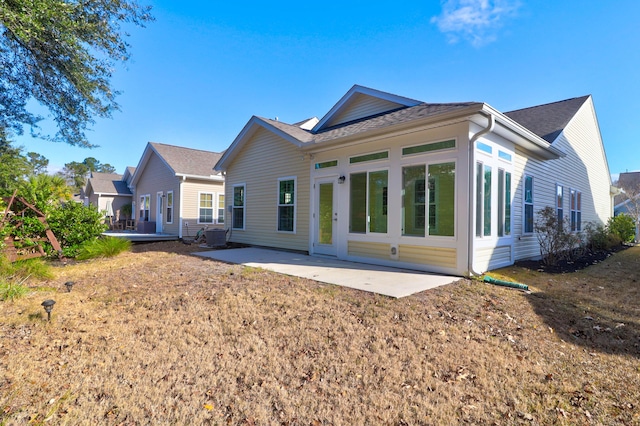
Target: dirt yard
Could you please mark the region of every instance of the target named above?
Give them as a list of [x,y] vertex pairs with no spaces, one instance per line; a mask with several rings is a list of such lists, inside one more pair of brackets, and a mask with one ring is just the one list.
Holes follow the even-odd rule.
[[[134,246],[134,251],[115,258],[55,266],[56,280],[34,284],[29,296],[12,302],[0,302],[0,424],[109,424],[355,425],[526,424],[640,424],[640,246],[622,251],[586,269],[570,274],[549,274],[517,266],[500,271],[498,276],[530,284],[532,294],[467,280],[399,300],[235,265],[229,265],[188,255],[199,247],[180,243],[160,243]],[[40,303],[47,298],[56,300],[50,323]],[[71,293],[66,292],[65,281],[76,282]]]

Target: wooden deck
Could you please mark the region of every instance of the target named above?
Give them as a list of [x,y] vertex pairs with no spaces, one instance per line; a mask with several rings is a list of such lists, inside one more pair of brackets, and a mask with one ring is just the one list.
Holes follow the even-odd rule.
[[174,234],[158,233],[139,233],[135,231],[129,231],[118,230],[114,231],[107,231],[101,234],[108,236],[125,239],[134,242],[144,242],[167,241],[171,241],[178,240],[179,236]]

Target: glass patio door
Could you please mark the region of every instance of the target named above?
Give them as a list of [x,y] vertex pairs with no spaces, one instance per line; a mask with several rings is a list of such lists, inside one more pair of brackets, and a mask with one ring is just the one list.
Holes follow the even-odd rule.
[[314,252],[318,254],[322,254],[335,256],[337,254],[336,249],[336,238],[337,212],[335,206],[335,179],[330,180],[317,181],[315,187],[316,197],[316,208],[314,214],[315,229],[314,242]]

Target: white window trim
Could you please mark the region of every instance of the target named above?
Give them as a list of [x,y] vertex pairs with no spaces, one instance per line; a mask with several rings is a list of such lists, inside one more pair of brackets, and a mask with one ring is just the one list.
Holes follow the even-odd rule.
[[[276,207],[276,232],[280,233],[291,234],[296,234],[297,226],[297,192],[298,194],[297,177],[295,176],[289,176],[287,177],[282,177],[277,179]],[[278,229],[279,221],[279,206],[293,206],[294,210],[293,231],[280,230]],[[293,179],[294,183],[294,195],[293,204],[279,204],[280,186],[281,181],[288,181]]]
[[[216,218],[213,213],[216,212],[215,206],[216,202],[215,199],[216,193],[208,191],[199,191],[197,201],[197,224],[202,225],[213,225],[217,223]],[[200,203],[201,201],[201,195],[206,194],[211,195],[212,199],[212,218],[211,222],[201,222],[200,219],[201,216],[200,211],[202,207]]]
[[[233,230],[246,230],[246,219],[247,197],[247,190],[246,183],[240,183],[232,186],[231,199],[231,204],[232,208],[231,215],[231,226]],[[244,190],[243,192],[244,196],[243,199],[243,206],[239,207],[235,207],[235,188],[242,186]],[[243,226],[240,228],[235,226],[233,219],[235,215],[235,208],[243,208]]]
[[[349,156],[347,160],[349,167],[356,167],[362,165],[366,165],[374,163],[385,162],[390,161],[391,157],[391,151],[388,149],[384,149],[382,150],[376,150],[364,153]],[[384,152],[388,153],[386,158],[373,159],[371,160],[366,160],[354,163],[350,162],[352,158],[357,158],[375,154],[382,153]]]
[[[350,175],[355,174],[366,173],[366,197],[365,195],[366,203],[366,227],[364,233],[354,232],[349,231],[348,233],[353,236],[364,235],[385,236],[389,234],[390,222],[388,210],[389,206],[389,178],[391,174],[389,167],[384,167],[380,168],[376,168],[370,169],[368,168],[351,170],[349,173],[349,186],[348,190],[351,191],[351,182]],[[370,205],[369,182],[369,177],[371,173],[381,172],[379,171],[387,171],[387,232],[383,233],[375,232],[370,231]],[[350,220],[351,211],[350,200],[349,202],[349,216],[348,220]],[[428,220],[428,214],[425,219]],[[427,175],[428,173],[428,165],[427,167]]]
[[[581,207],[582,191],[575,188],[570,188],[569,193],[570,193],[569,208],[569,213],[571,232],[578,233],[582,231],[582,222],[581,215],[582,211]],[[576,218],[575,225],[576,223],[575,230],[572,225],[571,220],[571,215],[576,211]],[[572,206],[574,195],[575,197],[575,209],[572,208]],[[577,213],[580,212],[580,221],[577,220],[578,216]],[[580,205],[578,205],[578,193],[580,200]]]
[[[452,138],[447,138],[432,140],[404,146],[400,146],[400,153],[401,157],[405,158],[414,157],[422,155],[428,155],[430,156],[434,154],[445,153],[451,154],[451,151],[456,151],[458,148],[458,137],[450,137]],[[427,151],[417,153],[407,154],[402,153],[404,149],[412,148],[421,146],[434,144],[442,142],[447,142],[452,140],[454,143],[454,147],[450,148],[445,148]]]
[[[169,206],[171,209],[171,221],[167,220],[166,223],[169,224],[173,224],[173,219],[175,215],[175,209],[174,205],[175,205],[174,195],[174,191],[167,191],[166,197],[165,210],[169,210]],[[171,206],[170,207],[169,205],[169,194],[171,194]],[[168,216],[167,212],[165,211],[165,216]]]
[[[523,177],[523,182],[522,205],[522,231],[523,235],[532,235],[535,231],[535,190],[534,192],[535,185],[535,181],[534,176],[525,174]],[[526,231],[526,207],[528,204],[532,204],[532,213],[533,225],[531,231]],[[526,203],[526,181],[527,177],[531,177],[531,183],[532,199],[531,203]]]
[[[560,227],[564,226],[565,208],[564,209],[565,200],[566,196],[565,195],[564,186],[558,183],[556,183],[555,187],[554,202],[556,213],[556,217],[558,217],[559,211],[561,208],[562,210],[562,217],[557,219],[562,221],[559,225]],[[561,205],[562,206],[558,207],[558,191],[559,187],[562,191],[562,198]]]
[[[151,206],[150,202],[151,200],[150,193],[146,194],[144,194],[139,196],[138,198],[141,199],[143,198],[148,199],[149,203],[149,207],[148,212],[149,212],[147,221],[151,221]],[[145,211],[144,207],[146,203],[143,200],[140,204],[140,208],[139,208],[137,217],[138,221],[144,221],[144,217],[140,217],[140,211]]]
[[[224,224],[226,217],[225,205],[226,203],[226,194],[223,192],[221,192],[216,194],[216,199],[217,209],[213,211],[216,213],[215,218],[216,223],[219,224]],[[223,196],[225,201],[222,203],[220,203],[220,196]],[[220,213],[221,210],[222,212],[222,222],[219,221]]]

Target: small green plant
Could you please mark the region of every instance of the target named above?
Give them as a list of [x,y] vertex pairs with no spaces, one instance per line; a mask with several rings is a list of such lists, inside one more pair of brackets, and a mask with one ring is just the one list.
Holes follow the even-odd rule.
[[102,238],[97,238],[87,241],[80,246],[78,252],[77,259],[83,260],[102,257],[112,257],[120,253],[131,250],[131,241],[113,237],[100,237]]
[[50,265],[42,258],[35,258],[14,262],[12,267],[15,274],[22,277],[32,277],[44,280],[52,279],[54,276]]
[[0,281],[0,300],[4,301],[17,299],[22,297],[29,292],[29,288],[23,284],[24,280],[21,282],[13,282],[11,280],[7,281]]
[[617,235],[622,242],[633,242],[635,238],[636,223],[633,218],[629,215],[623,213],[619,215],[611,218],[610,218],[607,224],[607,226],[611,233]]

